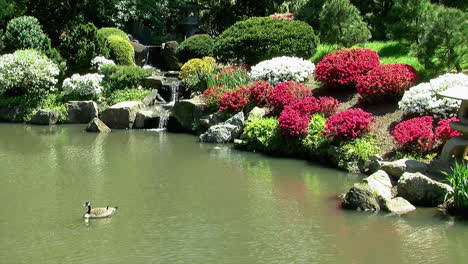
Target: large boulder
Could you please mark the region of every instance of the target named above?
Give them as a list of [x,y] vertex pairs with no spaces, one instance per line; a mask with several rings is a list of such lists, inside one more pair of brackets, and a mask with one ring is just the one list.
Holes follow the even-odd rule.
[[387,211],[393,214],[403,214],[416,210],[416,207],[403,198],[401,197],[397,197],[393,199],[386,199],[379,201],[380,204],[382,209]]
[[93,132],[106,133],[111,131],[111,129],[104,123],[99,119],[97,118],[95,118],[89,122],[85,130],[88,132]]
[[162,85],[163,85],[164,77],[159,75],[154,75],[147,77],[144,81],[144,87],[148,89],[157,90],[161,89]]
[[52,125],[56,124],[59,118],[60,114],[59,110],[53,109],[39,109],[31,118],[31,119],[30,123],[40,125]]
[[444,201],[446,194],[453,193],[453,189],[449,185],[445,184],[435,181],[424,175],[420,173],[411,173],[405,172],[400,178],[397,183],[397,187],[398,195],[399,196],[404,198],[413,204],[417,205],[426,206],[436,206],[442,204]]
[[134,101],[125,101],[114,105],[102,112],[101,116],[101,120],[111,128],[114,129],[131,129],[134,124],[137,112],[143,108],[143,103]]
[[376,172],[368,177],[363,179],[362,182],[366,184],[373,190],[376,195],[386,199],[392,199],[395,195],[392,191],[392,186],[393,188],[392,182],[388,174],[381,170]]
[[168,70],[176,71],[181,70],[180,69],[182,65],[179,61],[176,55],[176,52],[179,45],[176,41],[170,41],[162,44],[162,53],[164,60],[167,71]]
[[155,128],[159,128],[159,124],[162,117],[168,119],[169,115],[168,111],[163,109],[160,107],[154,107],[152,108],[138,111],[136,115],[134,126],[134,128],[147,129]]
[[[198,123],[201,117],[209,114],[210,110],[204,102],[200,97],[195,97],[191,99],[178,100],[175,104],[173,110],[173,117],[176,119],[171,121],[171,123],[176,120],[179,122],[181,128],[189,131],[193,131],[194,125]],[[169,127],[173,127],[172,125]]]
[[63,122],[67,123],[80,124],[84,124],[88,123],[95,118],[98,117],[99,112],[98,109],[98,105],[93,101],[70,101],[65,104],[67,112],[67,119]]
[[206,133],[200,135],[200,140],[203,142],[218,143],[222,143],[231,142],[238,137],[242,132],[244,125],[244,116],[243,112],[240,112],[235,115],[229,119],[227,121],[217,125],[211,126]]
[[246,123],[255,121],[256,120],[262,118],[267,114],[267,110],[266,108],[254,107],[247,115]]
[[130,43],[133,47],[135,52],[135,57],[134,55],[135,62],[137,65],[142,67],[143,66],[148,63],[149,53],[149,48],[136,41],[130,41]]
[[413,173],[419,172],[421,173],[425,173],[428,169],[428,165],[424,163],[418,161],[406,159],[401,159],[395,161],[389,162],[381,161],[379,162],[380,166],[380,169],[383,170],[395,178],[398,179],[406,172]]
[[167,102],[159,95],[158,90],[152,90],[151,93],[146,96],[145,97],[142,101],[145,106],[152,106],[156,104],[164,104]]

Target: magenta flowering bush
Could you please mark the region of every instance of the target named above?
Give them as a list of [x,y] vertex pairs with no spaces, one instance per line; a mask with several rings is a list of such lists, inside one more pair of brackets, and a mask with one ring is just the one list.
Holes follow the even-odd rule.
[[330,136],[334,139],[343,140],[351,140],[355,138],[360,137],[364,135],[370,131],[370,125],[375,122],[375,119],[373,118],[371,113],[366,112],[359,108],[350,109],[339,112],[329,117],[326,122],[326,134]]

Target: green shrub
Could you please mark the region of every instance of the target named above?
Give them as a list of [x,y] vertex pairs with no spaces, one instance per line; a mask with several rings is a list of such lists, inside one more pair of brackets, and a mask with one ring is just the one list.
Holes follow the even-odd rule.
[[461,73],[463,64],[468,64],[468,13],[455,9],[439,6],[435,6],[432,13],[419,36],[419,43],[413,45],[414,52],[422,64],[428,69],[439,73],[448,72],[454,69]]
[[119,36],[127,41],[129,41],[129,38],[127,34],[123,31],[117,28],[107,27],[103,27],[105,28],[101,28],[98,30],[98,34],[101,38],[106,39],[110,36],[115,35]]
[[371,34],[366,23],[363,20],[357,8],[351,4],[349,0],[326,0],[320,13],[320,39],[324,42],[332,44],[340,44],[348,47],[358,43],[365,42],[371,38]]
[[322,132],[326,131],[325,130],[326,124],[326,118],[319,114],[314,114],[311,119],[309,125],[308,132],[304,138],[303,137],[302,142],[304,149],[305,153],[310,157],[315,158],[321,158],[326,155],[328,147],[328,141],[326,137]]
[[105,45],[105,40],[97,34],[97,28],[91,23],[86,24],[81,24],[74,27],[61,35],[60,52],[67,61],[70,73],[85,73],[89,70],[91,61],[94,58],[101,55],[108,56],[108,51]]
[[[62,122],[67,119],[67,109],[65,106],[61,97],[55,94],[49,94],[41,103],[38,107],[37,109],[54,109],[59,111],[59,115],[58,122]],[[34,114],[35,110],[31,113]]]
[[375,140],[372,136],[365,136],[367,137],[357,138],[351,141],[344,141],[339,144],[337,150],[336,161],[339,168],[345,168],[345,164],[349,162],[356,162],[360,163],[364,162],[369,159],[372,155],[377,154],[380,150]]
[[132,65],[105,65],[101,67],[101,72],[104,76],[103,81],[103,85],[105,90],[105,94],[108,95],[117,90],[132,89],[136,89],[144,84],[145,79],[152,74],[152,71],[147,69]]
[[244,21],[238,22],[226,30],[219,36],[215,42],[213,53],[223,62],[238,61],[242,61],[250,65],[254,65],[261,61],[270,59],[279,56],[293,56],[307,58],[311,57],[315,52],[316,47],[319,41],[313,29],[306,23],[299,21],[274,19],[267,17],[256,17]]
[[125,90],[117,90],[113,92],[109,98],[109,104],[112,105],[125,101],[142,101],[147,95],[151,93],[151,91],[149,90],[137,89],[127,89]]
[[134,49],[133,47],[128,41],[121,37],[116,35],[112,35],[107,38],[107,44],[109,49],[109,53],[110,57],[116,64],[121,65],[133,65],[134,63]]
[[47,35],[43,32],[42,27],[37,19],[33,17],[29,16],[23,16],[11,20],[8,24],[5,32],[1,39],[4,43],[6,53],[12,52],[16,50],[33,49],[41,51],[45,51],[48,47],[49,40]]
[[316,63],[320,62],[323,58],[323,57],[332,52],[343,48],[343,46],[338,44],[327,44],[321,43],[323,44],[318,45],[315,53],[313,57],[309,59],[311,60],[315,63]]
[[[456,163],[452,173],[444,173],[447,179],[454,190],[454,192],[452,196],[454,209],[461,210],[468,210],[468,163],[462,160],[462,163]],[[450,197],[447,195],[446,200]]]
[[278,146],[281,145],[278,141],[280,132],[278,127],[279,123],[275,118],[260,118],[246,124],[244,129],[245,139],[246,144],[249,149],[262,151],[267,152],[271,152],[276,149],[278,149]]
[[177,56],[181,62],[185,62],[191,59],[196,58],[200,58],[208,56],[213,57],[213,51],[214,39],[209,36],[210,35],[204,34],[199,35],[195,35],[187,39],[180,44],[177,50]]
[[319,29],[319,18],[321,10],[325,0],[292,0],[291,3],[292,12],[295,14],[295,19],[306,22],[314,28]]

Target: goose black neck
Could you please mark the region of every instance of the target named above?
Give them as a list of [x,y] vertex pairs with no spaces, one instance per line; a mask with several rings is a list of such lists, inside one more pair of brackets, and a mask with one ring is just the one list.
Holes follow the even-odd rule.
[[89,205],[87,206],[88,210],[87,213],[90,214],[91,208],[91,206]]

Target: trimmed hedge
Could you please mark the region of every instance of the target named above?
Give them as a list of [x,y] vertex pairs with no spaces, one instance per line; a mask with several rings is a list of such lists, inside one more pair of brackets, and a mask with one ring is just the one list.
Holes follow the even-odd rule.
[[112,35],[107,38],[107,45],[109,49],[110,57],[111,59],[115,61],[116,64],[121,65],[133,65],[134,63],[134,48],[129,42],[123,38],[117,35]]
[[312,27],[305,23],[300,21],[274,19],[269,17],[257,17],[238,22],[226,30],[219,36],[215,42],[213,53],[221,62],[242,61],[250,65],[253,65],[265,60],[280,56],[291,56],[300,57],[306,59],[310,58],[314,53],[319,40]]
[[15,50],[36,49],[34,50],[44,51],[48,49],[49,45],[49,40],[47,35],[43,32],[42,27],[38,20],[36,18],[29,16],[23,16],[11,20],[8,24],[5,31],[4,35],[2,37],[5,52],[14,52]]
[[210,35],[204,34],[199,35],[195,35],[188,38],[180,44],[177,50],[176,54],[180,61],[185,62],[191,59],[196,58],[202,58],[208,56],[213,57],[213,51],[214,39],[209,36]]
[[105,27],[98,30],[98,35],[105,39],[113,35],[115,35],[119,36],[128,41],[129,41],[129,38],[127,34],[123,31],[117,28],[109,27]]

